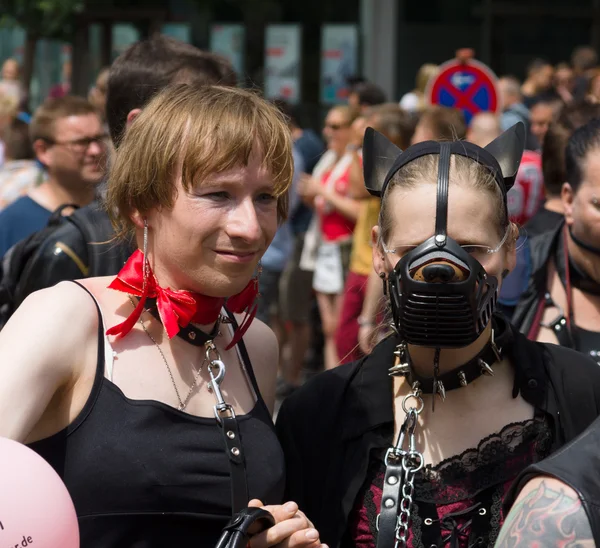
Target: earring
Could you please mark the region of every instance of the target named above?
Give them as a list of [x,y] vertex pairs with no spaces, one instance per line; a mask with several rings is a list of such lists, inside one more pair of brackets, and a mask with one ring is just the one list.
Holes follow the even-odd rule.
[[148,224],[146,219],[144,219],[143,245],[144,266],[143,271],[143,290],[145,290],[147,280],[149,271],[149,261],[147,256],[148,240]]
[[504,281],[509,274],[511,272],[507,269],[503,270],[501,277]]
[[387,281],[385,272],[380,272],[378,275],[382,281],[383,289],[383,295],[386,296],[387,296]]

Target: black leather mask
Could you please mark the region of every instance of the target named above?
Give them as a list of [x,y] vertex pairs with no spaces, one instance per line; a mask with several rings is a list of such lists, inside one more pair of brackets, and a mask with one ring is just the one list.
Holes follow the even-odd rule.
[[408,163],[424,155],[439,154],[435,232],[433,236],[403,256],[389,275],[388,286],[394,323],[402,340],[410,344],[438,348],[457,348],[467,346],[476,340],[488,324],[496,307],[498,288],[498,278],[487,274],[483,266],[447,234],[448,195],[451,154],[465,156],[487,167],[501,188],[506,212],[507,193],[514,183],[524,148],[525,132],[523,123],[518,123],[500,136],[484,149],[468,142],[439,143],[430,141],[411,146],[404,153],[371,127],[366,130],[363,151],[365,184],[370,193],[383,198],[389,182],[396,172]]

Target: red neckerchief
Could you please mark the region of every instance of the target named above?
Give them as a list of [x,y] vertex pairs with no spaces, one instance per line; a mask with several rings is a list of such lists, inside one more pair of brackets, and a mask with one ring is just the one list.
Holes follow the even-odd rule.
[[108,287],[137,297],[139,301],[131,315],[123,322],[107,330],[107,335],[127,336],[141,316],[147,298],[156,299],[158,312],[169,338],[176,336],[181,327],[187,327],[190,322],[205,325],[215,323],[225,302],[230,312],[247,314],[237,330],[227,350],[237,344],[247,330],[256,314],[257,306],[255,302],[258,295],[258,280],[254,277],[241,292],[229,298],[212,297],[192,292],[160,287],[149,265],[146,266],[147,276],[144,286],[144,255],[140,250],[136,250],[116,277]]

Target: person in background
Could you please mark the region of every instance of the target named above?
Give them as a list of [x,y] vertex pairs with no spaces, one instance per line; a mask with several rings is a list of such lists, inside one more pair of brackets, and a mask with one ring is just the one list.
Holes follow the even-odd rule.
[[571,65],[573,69],[575,77],[575,87],[574,92],[575,100],[582,100],[586,97],[591,73],[597,68],[598,62],[598,55],[595,49],[589,46],[582,46],[574,49],[571,59]]
[[70,60],[66,60],[62,65],[61,76],[61,82],[51,87],[49,93],[48,98],[61,98],[66,96],[70,94],[71,90],[72,64]]
[[473,116],[466,133],[466,140],[475,144],[483,148],[502,133],[500,117],[491,112],[482,112]]
[[[311,223],[312,209],[298,199],[294,208],[290,208],[289,217],[289,224],[293,237],[293,251],[282,274],[279,291],[280,297],[279,307],[280,323],[273,325],[280,344],[280,378],[277,389],[277,396],[285,397],[295,390],[301,383],[301,373],[306,355],[309,348],[311,335],[311,310],[315,305],[312,287],[313,272],[300,269],[300,263],[305,235]],[[276,103],[288,119],[294,144],[293,148],[300,156],[304,172],[312,173],[325,149],[323,141],[312,129],[302,127],[298,113],[289,103],[280,101]],[[294,174],[302,172],[296,165]]]
[[[17,117],[18,111],[18,100],[17,96],[11,93],[6,93],[0,92],[0,135],[10,126],[13,120]],[[4,163],[4,141],[0,136],[0,166]]]
[[5,145],[5,162],[0,169],[0,211],[27,193],[43,181],[44,174],[35,158],[29,135],[29,126],[24,122],[15,118],[2,134],[2,139]]
[[106,168],[106,156],[108,137],[104,130],[100,119],[94,107],[84,98],[67,96],[59,99],[48,99],[36,112],[30,127],[30,136],[36,156],[47,172],[47,179],[41,184],[0,212],[0,257],[4,255],[14,244],[45,226],[53,211],[64,205],[86,206],[94,199],[96,186],[104,179]]
[[[462,111],[443,107],[431,107],[424,112],[419,121],[411,139],[411,145],[428,140],[443,141],[452,141],[466,138],[467,129]],[[362,309],[360,316],[358,339],[360,349],[364,355],[369,354],[377,341],[376,337],[378,332],[378,318],[382,312],[383,292],[382,281],[373,269],[369,276]]]
[[565,104],[570,104],[574,99],[576,81],[574,71],[568,63],[560,63],[555,68],[553,83],[553,87],[557,94]]
[[348,150],[352,135],[352,125],[358,116],[358,112],[347,106],[335,106],[329,112],[326,118],[323,134],[327,142],[328,150],[316,166],[311,176],[305,176],[300,180],[299,191],[305,202],[315,208],[316,216],[311,227],[311,237],[306,236],[301,263],[301,268],[314,269],[313,288],[316,292],[325,343],[324,356],[325,366],[328,370],[339,364],[335,343],[335,337],[345,279],[348,271],[353,231],[359,212],[359,202],[352,197],[350,186],[350,172],[355,150]]
[[536,464],[528,467],[522,472],[503,501],[505,509],[509,511],[494,548],[519,548],[561,546],[592,548],[600,546],[600,484],[599,480],[600,460],[598,449],[600,442],[600,419],[596,419],[583,433],[556,453]]
[[537,144],[536,150],[541,150],[543,145],[545,135],[550,125],[556,118],[564,104],[561,100],[555,97],[548,96],[540,99],[531,107],[530,114],[530,130],[532,135],[535,139]]
[[439,69],[438,65],[432,64],[423,64],[417,73],[415,84],[415,89],[403,95],[400,101],[399,106],[406,111],[413,114],[418,114],[424,111],[427,107],[427,101],[425,95],[426,89],[431,79],[438,75]]
[[[260,299],[258,300],[256,317],[271,327],[279,338],[281,332],[279,307],[280,299],[280,283],[282,274],[293,252],[294,244],[294,238],[291,226],[291,222],[289,219],[279,225],[273,240],[261,259],[261,269],[259,280]],[[295,211],[300,200],[297,190],[299,178],[305,171],[303,158],[300,154],[295,145],[292,145],[292,153],[294,165],[294,170],[291,184],[288,190],[288,203],[289,211]],[[272,102],[284,115],[284,108],[278,100]]]
[[[513,186],[508,193],[507,204],[510,221],[520,226],[524,224],[535,215],[543,201],[544,192],[541,155],[534,151],[524,150],[520,166]],[[473,117],[467,132],[467,140],[483,148],[490,143],[502,133],[500,119],[492,113],[479,113]]]
[[99,72],[94,85],[90,90],[88,95],[88,99],[96,108],[100,114],[103,120],[106,120],[106,108],[108,85],[109,72],[110,70],[108,66]]
[[463,113],[459,110],[451,108],[436,106],[428,108],[421,116],[416,126],[412,139],[412,144],[430,140],[451,140],[464,138],[466,134],[466,125]]
[[26,94],[20,81],[20,67],[18,61],[13,58],[9,58],[3,63],[2,67],[0,83],[0,95],[10,95],[17,101],[17,109],[22,110],[26,110],[25,107],[27,100]]
[[[532,262],[530,242],[536,239],[538,235],[551,232],[562,223],[564,210],[561,195],[563,185],[567,179],[565,164],[565,151],[570,137],[575,130],[600,115],[600,105],[587,102],[573,102],[563,108],[557,121],[553,122],[546,133],[541,160],[541,175],[537,165],[532,163],[528,165],[527,161],[533,159],[539,163],[539,153],[525,150],[519,175],[524,168],[530,173],[526,186],[519,188],[516,183],[509,193],[509,207],[519,205],[522,212],[527,212],[527,200],[531,198],[533,193],[542,198],[543,202],[532,217],[525,216],[517,218],[523,227],[517,246],[517,265],[504,281],[499,297],[499,303],[504,313],[510,318],[528,285],[532,274]],[[531,182],[539,179],[544,187],[536,191],[536,187],[531,186]],[[512,191],[516,192],[510,200]]]
[[552,65],[546,61],[541,59],[535,59],[528,65],[527,72],[527,77],[521,88],[521,91],[524,98],[524,103],[526,107],[530,108],[543,97],[551,92],[554,73],[554,69]]
[[[362,310],[369,277],[373,270],[371,236],[372,228],[377,225],[380,209],[380,198],[371,196],[365,189],[361,158],[357,157],[353,163],[350,182],[353,196],[360,200],[360,212],[354,232],[349,270],[345,285],[339,322],[336,334],[336,342],[337,354],[341,363],[357,360],[363,355],[358,343],[358,333],[363,321],[360,315]],[[365,127],[372,127],[384,135],[400,148],[405,150],[409,146],[414,129],[413,116],[394,103],[373,107],[366,119],[356,129],[353,143],[362,147]]]
[[371,107],[382,104],[386,101],[386,96],[384,91],[378,86],[370,82],[363,82],[355,85],[351,90],[348,97],[348,104],[350,107],[363,113]]
[[564,211],[561,196],[562,186],[567,180],[565,161],[565,152],[569,139],[575,130],[592,120],[600,117],[600,104],[595,104],[588,101],[584,101],[571,104],[564,107],[555,122],[551,124],[545,136],[542,154],[542,166],[545,201],[536,214],[525,225],[526,236],[530,239],[542,233],[554,229],[562,220]]
[[499,79],[498,84],[503,108],[503,112],[501,116],[501,129],[505,131],[519,121],[523,123],[528,131],[529,128],[529,109],[523,104],[523,96],[521,90],[521,85],[518,79],[513,76],[505,76]]
[[589,78],[586,80],[587,84],[585,99],[591,102],[600,103],[600,69],[593,69],[589,74]]
[[566,181],[562,186],[561,197],[563,203],[564,219],[549,231],[538,235],[529,241],[532,275],[512,317],[513,324],[531,339],[556,344],[577,350],[590,356],[600,364],[600,331],[598,323],[600,311],[600,227],[598,212],[600,208],[600,119],[596,118],[576,130],[569,139],[565,153]]

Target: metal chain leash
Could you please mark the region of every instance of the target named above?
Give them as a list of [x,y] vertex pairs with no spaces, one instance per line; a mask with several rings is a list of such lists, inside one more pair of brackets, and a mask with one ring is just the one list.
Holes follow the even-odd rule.
[[[402,478],[398,487],[402,497],[400,501],[395,530],[395,548],[406,548],[409,535],[412,503],[415,489],[414,485],[415,475],[424,467],[424,458],[421,452],[416,450],[416,440],[415,433],[418,422],[418,417],[423,410],[424,404],[418,382],[412,386],[412,392],[405,397],[402,402],[402,407],[406,415],[405,419],[401,427],[396,444],[386,452],[385,461],[386,468],[392,463],[396,465],[401,462],[402,472]],[[408,407],[408,403],[411,399],[415,399],[415,405]],[[377,528],[379,531],[379,521],[380,513],[377,518]]]

